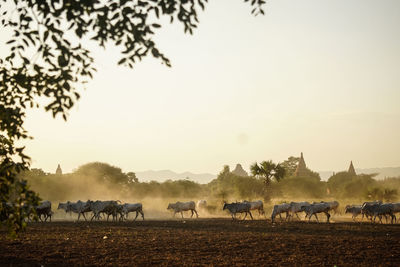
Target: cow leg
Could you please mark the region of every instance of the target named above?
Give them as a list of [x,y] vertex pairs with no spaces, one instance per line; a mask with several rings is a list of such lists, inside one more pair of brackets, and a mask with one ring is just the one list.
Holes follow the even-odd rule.
[[193,210],[191,210],[191,218],[192,218],[194,214]]
[[325,213],[327,217],[327,223],[329,223],[329,220],[331,215],[327,212],[325,212]]
[[199,217],[197,211],[195,209],[193,210],[196,214],[197,219]]
[[139,213],[137,212],[139,211],[136,211],[136,215],[134,220],[135,222],[137,218]]
[[282,217],[280,212],[279,215],[280,219],[282,222]]
[[319,220],[316,212],[314,215],[315,216],[318,223],[319,223]]
[[184,217],[183,216],[183,212],[181,210],[180,214],[181,213],[182,220]]
[[243,222],[247,216],[247,212],[245,212],[245,217],[244,215]]
[[143,211],[139,211],[141,215],[143,220],[144,220],[144,215]]
[[249,214],[252,220],[254,220],[252,215],[250,210],[249,213]]

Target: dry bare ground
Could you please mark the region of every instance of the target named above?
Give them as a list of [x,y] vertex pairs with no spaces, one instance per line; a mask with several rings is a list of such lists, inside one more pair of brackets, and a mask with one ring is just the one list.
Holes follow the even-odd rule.
[[297,222],[272,224],[264,220],[236,222],[226,219],[200,219],[196,220],[161,220],[114,223],[110,222],[77,223],[69,222],[34,223],[16,240],[8,240],[5,229],[0,230],[0,266],[53,266],[100,265],[120,266],[147,265],[246,265],[295,266],[299,265],[320,266],[400,266],[400,225],[381,225],[365,223],[334,223],[330,224]]

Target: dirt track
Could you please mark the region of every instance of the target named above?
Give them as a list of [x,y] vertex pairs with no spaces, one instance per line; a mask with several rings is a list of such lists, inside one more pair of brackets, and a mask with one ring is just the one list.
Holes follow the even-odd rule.
[[6,238],[6,232],[3,228],[0,233],[0,265],[25,266],[120,265],[128,266],[141,265],[270,265],[353,266],[400,266],[400,225],[378,225],[350,223],[321,224],[300,222],[271,224],[265,221],[249,221],[232,223],[229,219],[201,219],[203,220],[169,221],[142,221],[123,223],[100,222],[90,223],[56,222],[31,224],[27,232],[21,235],[19,239],[13,241]]

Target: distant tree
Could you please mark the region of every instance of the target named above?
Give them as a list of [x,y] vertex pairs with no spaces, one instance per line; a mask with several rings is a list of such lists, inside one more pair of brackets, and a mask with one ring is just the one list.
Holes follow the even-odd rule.
[[231,174],[229,165],[224,165],[223,169],[219,174],[217,178],[221,180],[225,179],[225,178],[229,177],[230,173]]
[[[333,175],[328,179],[327,184],[328,188],[332,195],[341,198],[365,198],[369,199],[368,195],[371,188],[378,187],[377,181],[373,179],[373,174],[365,174],[353,175],[346,171],[342,172],[339,172]],[[378,193],[371,193],[375,197]],[[381,195],[379,195],[379,199],[383,199]]]
[[283,161],[280,165],[286,170],[286,174],[288,177],[293,176],[298,164],[299,164],[300,158],[301,157],[298,157],[290,156],[287,160]]
[[250,166],[250,169],[253,176],[263,179],[265,187],[265,193],[264,197],[265,201],[270,201],[270,187],[272,180],[274,180],[278,182],[285,177],[286,169],[279,164],[275,164],[270,160],[268,161],[264,161],[259,164],[256,162]]
[[133,172],[129,172],[125,174],[127,175],[129,182],[133,183],[131,182],[137,183],[139,182],[138,178],[137,178],[135,173]]
[[384,193],[382,189],[378,187],[374,187],[367,191],[366,196],[367,199],[372,200],[381,200],[383,199],[383,195]]
[[383,194],[382,196],[384,201],[387,202],[392,202],[396,200],[398,195],[398,193],[397,189],[391,189],[385,188],[383,192]]
[[117,167],[112,166],[106,163],[98,162],[91,162],[93,163],[88,163],[79,167],[73,174],[78,175],[86,176],[88,177],[92,177],[96,179],[100,182],[106,182],[112,184],[121,184],[119,185],[128,184],[130,181],[129,176],[123,173],[121,169]]

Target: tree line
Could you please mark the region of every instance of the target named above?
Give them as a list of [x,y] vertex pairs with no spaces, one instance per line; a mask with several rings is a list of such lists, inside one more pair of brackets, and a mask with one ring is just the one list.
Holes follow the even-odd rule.
[[101,196],[117,197],[126,199],[133,198],[139,199],[147,197],[174,198],[202,198],[215,199],[221,202],[226,201],[262,199],[268,203],[273,199],[284,200],[307,199],[325,199],[329,198],[346,199],[357,201],[377,200],[388,201],[394,201],[398,199],[397,189],[400,185],[400,177],[387,178],[383,180],[374,180],[374,174],[366,174],[352,175],[347,172],[340,172],[333,175],[326,181],[322,181],[318,173],[310,171],[307,176],[299,177],[294,176],[295,163],[299,158],[291,157],[286,161],[280,164],[275,164],[271,161],[264,161],[259,164],[255,163],[250,166],[251,176],[240,176],[233,173],[228,166],[224,166],[217,178],[206,184],[200,184],[189,179],[169,180],[162,182],[151,181],[147,182],[139,181],[134,172],[125,173],[119,168],[105,163],[95,162],[86,164],[81,166],[71,173],[60,175],[46,173],[40,169],[31,169],[20,174],[20,178],[27,180],[33,190],[39,193],[41,198],[56,201],[76,200]]

